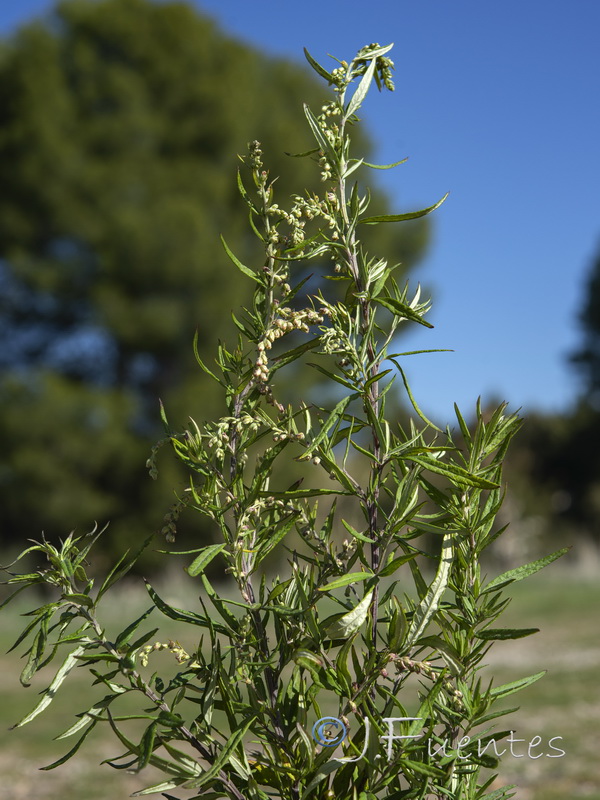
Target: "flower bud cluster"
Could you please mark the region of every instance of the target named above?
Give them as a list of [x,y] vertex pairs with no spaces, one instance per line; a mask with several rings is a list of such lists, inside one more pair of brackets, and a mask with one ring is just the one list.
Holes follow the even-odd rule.
[[[334,230],[337,235],[338,222],[336,216],[340,209],[340,204],[339,199],[334,192],[328,191],[326,195],[325,199],[320,199],[316,194],[305,198],[298,195],[293,196],[294,203],[291,214],[296,217],[299,214],[307,219],[320,218],[324,220],[329,228]],[[337,239],[339,235],[332,237]]]
[[259,171],[263,169],[262,152],[259,141],[253,140],[249,145],[249,157],[248,162],[251,169]]
[[284,513],[292,513],[298,510],[291,501],[268,496],[256,500],[243,511],[238,520],[237,529],[239,538],[236,545],[239,550],[239,542],[247,540],[250,535],[254,533],[260,522],[261,515],[274,510],[278,510]]
[[332,166],[324,154],[319,157],[319,166],[321,170],[320,177],[323,182],[330,180],[334,178]]
[[[293,205],[290,213],[284,209],[280,208],[278,204],[274,203],[269,207],[268,212],[271,216],[275,216],[286,222],[291,227],[291,232],[288,238],[290,243],[294,245],[299,244],[305,240],[305,234],[304,230],[306,222],[301,218],[303,214],[303,209],[296,204]],[[270,240],[274,245],[281,241],[281,237],[274,227],[270,233]]]
[[350,541],[344,538],[342,545],[341,553],[334,555],[334,560],[337,567],[341,569],[345,568],[348,561],[353,554],[356,548],[356,541],[354,540]]
[[276,443],[282,442],[286,440],[295,441],[303,441],[305,437],[305,434],[301,432],[296,433],[291,431],[285,430],[276,426],[274,426],[272,430],[273,432],[273,441]]
[[146,467],[149,471],[150,477],[155,481],[158,477],[158,470],[156,465],[156,461],[159,449],[165,444],[171,441],[170,436],[162,439],[152,446],[150,456],[146,462]]
[[265,333],[262,339],[257,343],[258,357],[255,363],[253,375],[257,381],[266,383],[269,378],[268,360],[267,351],[271,349],[275,341],[293,330],[298,330],[308,333],[311,325],[315,325],[323,322],[323,316],[313,309],[303,309],[295,311],[288,307],[281,307],[279,311],[279,315],[274,321],[272,325]]
[[[394,63],[388,56],[378,56],[376,59],[376,72],[379,79],[389,91],[394,91],[395,87],[392,77],[392,72],[394,68]],[[379,43],[372,43],[360,49],[353,63],[352,77],[356,77],[364,74],[371,60],[370,55],[381,47]]]
[[[389,660],[394,662],[396,668],[399,672],[407,670],[416,674],[422,675],[430,680],[435,681],[439,678],[440,672],[433,668],[430,662],[417,661],[406,657],[400,657],[394,654],[390,654]],[[449,678],[444,678],[443,683],[444,689],[449,696],[452,704],[456,710],[461,710],[464,708],[462,692],[455,688]]]
[[259,428],[261,424],[259,420],[247,413],[243,413],[240,417],[223,417],[213,427],[209,428],[206,436],[208,440],[207,444],[209,448],[213,449],[215,456],[218,460],[222,461],[229,446],[232,432],[240,433],[249,431],[256,432]]
[[171,543],[175,542],[176,530],[177,522],[182,510],[187,505],[186,501],[179,501],[176,503],[172,504],[168,511],[165,515],[163,519],[164,524],[160,532],[165,538],[167,542]]
[[333,82],[337,90],[344,88],[347,83],[348,77],[348,72],[347,70],[348,66],[346,62],[342,62],[342,66],[336,68],[332,70],[331,74]]
[[[140,662],[143,667],[148,667],[149,655],[153,652],[157,652],[165,650],[169,650],[175,657],[177,663],[181,664],[190,661],[191,657],[179,643],[172,640],[169,640],[166,644],[158,641],[153,644],[144,646],[140,652]],[[193,664],[189,666],[195,666]]]

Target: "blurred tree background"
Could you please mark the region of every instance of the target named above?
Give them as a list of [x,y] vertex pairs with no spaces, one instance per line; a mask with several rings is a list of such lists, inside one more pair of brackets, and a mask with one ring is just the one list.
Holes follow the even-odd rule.
[[[198,329],[200,355],[211,364],[218,338],[231,339],[230,312],[244,302],[248,287],[222,251],[220,232],[243,261],[258,257],[235,181],[236,153],[244,154],[251,139],[260,140],[272,176],[281,175],[276,189],[280,204],[304,188],[319,190],[318,170],[305,159],[291,159],[283,152],[307,150],[302,101],[318,109],[324,100],[323,89],[303,67],[266,56],[229,38],[184,2],[155,3],[148,0],[70,0],[58,4],[50,21],[29,24],[0,46],[0,389],[0,524],[2,549],[22,547],[27,538],[55,538],[111,521],[103,543],[110,558],[162,526],[163,516],[186,479],[173,458],[161,455],[159,482],[151,481],[145,464],[153,444],[163,435],[157,400],[162,397],[174,427],[183,426],[189,413],[203,421],[219,411],[213,386],[195,364],[191,340]],[[378,252],[410,270],[424,253],[429,232],[426,220],[405,225],[374,228]],[[210,535],[195,514],[180,520],[178,545]],[[373,214],[390,210],[385,195],[373,195]],[[358,139],[356,148],[368,153],[368,142]]]
[[581,566],[591,569],[598,568],[600,553],[600,249],[582,292],[582,305],[579,315],[581,346],[569,358],[570,365],[581,380],[579,396],[573,407],[560,414],[531,413],[526,415],[525,423],[509,449],[506,465],[506,475],[510,486],[507,521],[513,521],[513,530],[504,543],[507,560],[514,561],[553,547],[574,546],[571,558]]

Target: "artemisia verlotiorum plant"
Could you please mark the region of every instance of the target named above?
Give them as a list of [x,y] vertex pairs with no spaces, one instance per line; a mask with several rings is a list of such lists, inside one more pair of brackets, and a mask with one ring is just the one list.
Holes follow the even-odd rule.
[[[167,539],[172,541],[179,508],[189,506],[211,520],[219,541],[196,549],[186,571],[201,589],[200,606],[188,611],[172,607],[148,584],[152,607],[109,640],[99,604],[137,560],[124,556],[96,591],[86,572],[86,558],[95,537],[70,537],[58,548],[44,540],[24,551],[46,557],[43,569],[9,578],[20,589],[46,584],[56,597],[35,610],[19,641],[34,636],[21,678],[24,685],[60,651],[69,653],[36,708],[17,724],[24,725],[44,711],[73,667],[84,666],[106,693],[61,736],[77,738],[74,747],[48,769],[67,761],[96,726],[110,727],[125,751],[113,765],[138,771],[149,763],[164,773],[164,782],[140,792],[211,800],[400,799],[497,800],[511,796],[510,787],[491,788],[498,760],[489,745],[509,734],[493,728],[498,701],[539,679],[541,673],[501,686],[481,679],[483,660],[495,640],[518,638],[534,631],[492,627],[508,602],[504,589],[556,559],[560,552],[487,581],[479,568],[482,554],[502,531],[493,525],[503,499],[501,468],[509,441],[521,423],[502,406],[485,419],[478,402],[475,423],[469,428],[457,407],[458,435],[427,420],[413,396],[404,370],[411,353],[392,351],[401,325],[425,325],[429,303],[396,282],[397,266],[367,252],[360,239],[364,226],[385,225],[425,216],[441,204],[405,215],[369,215],[369,191],[362,190],[356,176],[375,166],[350,155],[350,133],[370,86],[393,90],[390,47],[370,44],[329,72],[306,53],[310,65],[332,89],[332,99],[317,112],[303,108],[314,146],[301,155],[314,161],[322,177],[323,194],[297,193],[285,207],[274,202],[275,183],[265,167],[259,142],[252,142],[237,181],[253,231],[264,247],[264,260],[257,266],[244,265],[223,242],[233,265],[254,287],[252,304],[232,317],[238,336],[234,347],[219,344],[214,365],[199,365],[221,388],[228,413],[216,421],[191,420],[187,430],[172,430],[163,411],[168,440],[190,472],[190,482],[166,522]],[[190,628],[183,641],[155,641],[157,629],[145,631],[146,619],[154,609]],[[321,404],[310,398],[287,400],[301,370],[320,372],[327,380]],[[404,427],[385,413],[398,376],[412,408]],[[294,280],[307,261],[333,280],[307,295],[305,280]],[[205,570],[220,565],[237,594],[217,591]],[[162,659],[158,650],[168,650],[179,667],[170,679],[152,671]],[[124,695],[139,695],[138,729],[119,708]]]

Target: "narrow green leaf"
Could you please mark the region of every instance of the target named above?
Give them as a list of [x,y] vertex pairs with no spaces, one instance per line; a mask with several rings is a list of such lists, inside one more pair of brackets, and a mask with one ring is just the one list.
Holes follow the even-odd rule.
[[301,489],[282,491],[262,491],[258,493],[258,497],[271,497],[285,499],[298,499],[317,496],[340,495],[347,495],[353,492],[330,489],[318,489]]
[[447,192],[436,204],[421,210],[415,212],[411,212],[403,214],[391,215],[379,215],[360,219],[359,222],[365,224],[377,224],[383,222],[391,222],[406,221],[422,217],[432,212],[441,206],[448,196]]
[[374,543],[375,540],[369,537],[362,533],[359,533],[353,526],[349,524],[346,520],[342,519],[341,521],[344,526],[349,533],[355,538],[361,541],[368,543]]
[[395,558],[389,561],[378,573],[378,577],[386,577],[393,574],[400,566],[415,558],[418,553],[410,553]]
[[488,641],[489,640],[502,640],[523,638],[533,634],[539,632],[539,628],[511,629],[506,628],[494,629],[489,628],[476,633],[477,638]]
[[410,460],[437,474],[443,475],[460,484],[486,489],[494,489],[498,488],[498,484],[473,474],[459,466],[454,464],[447,464],[425,454],[421,455],[411,455],[401,456],[403,459]]
[[320,148],[327,157],[332,165],[337,165],[338,160],[335,152],[331,144],[325,135],[317,120],[308,106],[309,105],[304,104],[304,111],[314,136]]
[[385,170],[390,169],[407,162],[408,158],[403,159],[392,163],[391,164],[379,165],[363,161],[363,164],[368,167],[375,169]]
[[333,78],[331,74],[324,68],[314,59],[306,48],[303,48],[305,56],[308,62],[314,70],[330,84],[333,83]]
[[373,78],[376,66],[376,58],[372,58],[368,67],[361,79],[349,103],[345,112],[345,119],[349,119],[360,107],[366,96]]
[[300,158],[309,156],[319,152],[319,148],[318,147],[299,153],[292,153],[284,151],[287,156],[295,158]]
[[506,785],[489,793],[486,794],[479,799],[482,800],[508,800],[516,795],[512,791],[509,795],[508,792],[516,788],[517,788],[517,784],[509,784],[511,785]]
[[256,208],[249,195],[244,185],[242,178],[240,169],[238,167],[237,174],[237,183],[239,192],[241,196],[249,207],[254,213],[258,213]]
[[225,250],[228,256],[232,262],[242,273],[249,277],[256,282],[262,285],[261,281],[257,274],[241,262],[239,260],[231,250],[228,246],[222,234],[220,237]]
[[131,797],[135,797],[158,793],[159,792],[163,792],[167,790],[176,788],[187,781],[188,777],[180,777],[151,786],[141,790],[137,791],[130,795]]
[[107,696],[94,706],[83,713],[78,715],[80,717],[78,721],[61,734],[55,737],[55,740],[60,740],[73,735],[83,728],[91,724],[110,704],[119,694],[115,693]]
[[363,599],[357,605],[357,606],[337,620],[328,625],[324,632],[326,636],[332,639],[346,638],[359,630],[367,618],[369,610],[371,605],[373,590],[369,590]]
[[93,599],[88,595],[80,593],[67,593],[63,595],[64,599],[71,601],[76,604],[85,606],[87,608],[93,607],[94,603]]
[[193,350],[195,358],[201,369],[215,381],[222,386],[224,386],[223,382],[207,367],[200,356],[198,347],[199,337],[199,331],[200,330],[196,329],[193,340]]
[[373,573],[361,571],[347,574],[339,577],[320,587],[319,586],[319,591],[323,592],[332,590],[368,579],[374,577]]
[[403,352],[390,354],[387,358],[395,358],[418,354],[432,353],[449,352],[456,352],[452,349],[424,349],[420,350],[412,351],[407,351]]
[[149,545],[154,538],[155,534],[153,532],[145,541],[128,562],[125,562],[130,551],[126,551],[104,581],[96,597],[96,605],[104,593],[113,585],[127,574],[137,562],[140,556]]
[[87,728],[73,747],[63,756],[54,762],[46,766],[39,768],[44,771],[49,771],[65,763],[74,756],[96,724],[98,720],[91,720],[87,719],[86,724],[90,723]]
[[495,578],[486,585],[483,591],[488,592],[493,589],[497,589],[507,584],[521,580],[538,571],[567,553],[569,548],[563,548],[555,552],[538,560],[529,563],[503,573]]
[[404,371],[398,362],[394,358],[389,358],[396,366],[400,373],[407,393],[413,407],[418,415],[425,423],[441,433],[443,431],[429,419],[428,419],[418,405],[414,397]]
[[546,674],[546,670],[545,670],[532,675],[491,689],[490,695],[495,698],[504,697],[511,695],[532,684],[541,678]]
[[[362,159],[353,159],[348,163],[352,164],[346,170],[341,178],[346,179],[362,165],[364,160]],[[354,163],[350,162],[354,161]]]
[[307,800],[307,798],[314,797],[313,789],[329,775],[340,767],[344,766],[345,762],[334,758],[318,768],[317,771],[308,784],[303,792],[301,800]]
[[199,788],[214,779],[228,762],[231,756],[243,737],[254,721],[254,715],[246,720],[228,739],[225,745],[209,769],[197,779],[191,781],[186,785],[190,788]]
[[456,649],[450,644],[446,642],[439,636],[435,635],[419,639],[419,646],[426,646],[434,648],[439,651],[450,668],[451,673],[455,675],[460,675],[464,668],[460,660],[460,656]]
[[[113,731],[122,744],[128,748],[128,752],[124,755],[133,754],[137,757],[127,765],[116,765],[110,759],[106,759],[101,763],[108,763],[115,768],[120,769],[125,769],[135,764],[138,759],[140,752],[140,746],[131,741],[117,726],[114,719],[109,710],[108,715],[108,721]],[[186,776],[191,777],[197,775],[197,769],[193,771],[189,770],[182,764],[177,764],[169,761],[152,753],[148,762],[165,774],[180,777]]]
[[258,549],[257,563],[259,563],[272,551],[287,534],[296,522],[297,515],[290,515],[290,518],[284,522],[280,522],[273,532],[272,530],[267,538],[259,544]]
[[[408,628],[405,612],[398,598],[393,594],[391,600],[393,608],[388,629],[388,645],[393,654],[402,647]],[[384,605],[383,598],[380,604]]]
[[428,322],[408,305],[392,297],[384,298],[378,297],[373,299],[374,302],[386,308],[401,317],[415,322],[431,329],[435,326]]
[[312,455],[326,438],[329,431],[335,424],[341,421],[345,410],[352,400],[356,399],[360,396],[357,391],[343,398],[334,408],[326,421],[322,424],[321,429],[316,437],[311,442],[305,453],[305,457]]
[[219,594],[215,590],[205,574],[201,573],[201,578],[204,588],[208,595],[213,605],[217,610],[223,619],[232,630],[236,630],[238,626],[238,620],[227,608]]
[[356,388],[356,386],[346,379],[336,374],[316,363],[311,362],[307,362],[307,365],[310,366],[323,374],[327,377],[336,382],[342,385],[353,392]]
[[42,698],[36,707],[27,715],[12,727],[16,728],[21,727],[30,722],[47,708],[54,698],[58,689],[71,670],[79,663],[78,659],[86,650],[86,646],[80,646],[71,652],[64,661],[48,688],[44,692]]
[[156,738],[156,732],[157,724],[156,720],[153,720],[144,732],[141,738],[139,748],[139,757],[137,771],[141,770],[148,765],[153,752]]
[[226,547],[226,543],[222,543],[220,544],[210,545],[204,548],[194,561],[186,568],[186,572],[191,576],[194,577],[202,573],[208,564]]
[[318,346],[321,341],[321,337],[314,337],[314,338],[302,344],[291,350],[285,352],[273,358],[271,362],[271,372],[273,373],[277,370],[296,360],[302,355]]
[[166,616],[177,621],[183,622],[197,626],[209,628],[211,623],[215,630],[221,633],[227,633],[227,629],[223,626],[216,622],[207,620],[206,618],[202,617],[197,614],[172,607],[163,600],[160,597],[149,583],[146,580],[145,583],[148,593],[158,609]]
[[452,537],[447,534],[444,538],[437,573],[425,596],[415,611],[410,626],[407,641],[408,645],[414,644],[422,635],[431,619],[437,610],[441,597],[445,590],[448,582],[453,555]]
[[364,384],[364,390],[368,389],[372,384],[379,381],[393,370],[387,369],[374,375],[367,380]]
[[513,708],[503,709],[480,716],[473,719],[472,724],[472,728],[474,728],[484,724],[494,719],[514,713],[519,710],[519,707],[511,707]]
[[433,765],[404,758],[401,758],[398,762],[398,767],[404,771],[408,772],[412,771],[421,774],[432,777],[444,777],[444,771],[438,767]]
[[37,670],[41,659],[43,655],[47,638],[47,624],[45,619],[44,619],[30,649],[28,660],[20,676],[20,682],[23,686],[28,687],[31,679]]
[[115,643],[115,649],[118,649],[128,643],[133,634],[144,620],[155,610],[155,606],[153,606],[148,609],[117,636]]

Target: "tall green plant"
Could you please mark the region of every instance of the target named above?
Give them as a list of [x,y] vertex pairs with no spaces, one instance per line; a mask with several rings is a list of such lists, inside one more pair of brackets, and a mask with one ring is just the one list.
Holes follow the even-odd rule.
[[[162,771],[166,780],[137,794],[185,791],[184,797],[242,800],[425,798],[476,800],[510,797],[510,787],[488,791],[494,776],[482,777],[481,770],[498,764],[486,749],[509,731],[494,732],[489,723],[509,712],[497,709],[498,701],[539,679],[542,672],[500,687],[479,677],[483,659],[495,640],[517,638],[534,632],[493,627],[508,601],[503,590],[557,558],[559,553],[488,580],[481,575],[480,556],[501,532],[493,524],[502,502],[501,462],[520,421],[501,406],[485,421],[478,403],[474,431],[455,410],[465,447],[425,417],[412,395],[403,367],[412,352],[392,352],[399,326],[414,323],[430,327],[424,316],[430,305],[394,280],[394,265],[367,253],[360,240],[364,226],[400,222],[426,215],[441,204],[413,213],[384,216],[368,215],[369,196],[356,181],[359,169],[376,167],[350,154],[350,134],[371,84],[392,90],[390,48],[372,44],[329,72],[306,53],[310,65],[333,89],[333,99],[318,112],[303,109],[315,146],[302,156],[317,162],[324,188],[322,195],[296,193],[287,208],[274,202],[275,183],[265,167],[259,142],[252,142],[237,181],[254,233],[264,245],[264,263],[248,267],[223,243],[241,279],[254,282],[253,304],[232,317],[239,334],[234,347],[219,343],[215,366],[198,362],[225,395],[228,415],[212,422],[190,420],[187,430],[173,431],[163,411],[169,441],[190,472],[190,484],[166,519],[166,540],[174,540],[178,510],[186,504],[212,520],[221,542],[195,549],[186,573],[202,588],[199,609],[175,609],[147,583],[152,606],[110,640],[101,619],[101,601],[138,558],[124,556],[96,591],[86,572],[86,557],[95,539],[69,537],[59,549],[44,541],[25,550],[48,558],[45,568],[9,579],[21,589],[45,583],[57,598],[35,610],[19,641],[34,635],[21,680],[27,686],[34,673],[66,649],[69,653],[36,708],[17,724],[27,724],[46,708],[73,667],[83,664],[107,693],[62,735],[78,737],[72,749],[48,770],[71,758],[94,728],[108,725],[125,749],[125,765],[137,771],[150,764]],[[300,368],[318,370],[330,380],[332,401],[324,408],[299,398],[293,406],[280,403],[277,386]],[[346,288],[343,302],[320,294],[307,298],[293,278],[296,263],[313,259]],[[155,608],[171,620],[190,625],[185,641],[154,641],[157,629],[141,632]],[[405,428],[386,416],[386,400],[399,375],[415,412]],[[141,728],[134,737],[119,704],[125,695],[139,696]],[[218,592],[204,571],[217,558],[238,596]],[[172,679],[155,672],[158,650],[170,651],[180,668]],[[287,570],[270,576],[269,560],[278,553]],[[432,536],[440,543],[434,557],[423,548]]]

